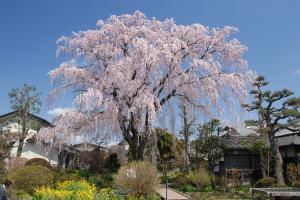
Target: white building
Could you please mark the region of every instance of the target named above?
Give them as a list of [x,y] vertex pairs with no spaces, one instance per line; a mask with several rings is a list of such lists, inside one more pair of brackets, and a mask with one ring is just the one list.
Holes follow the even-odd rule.
[[[70,147],[62,148],[60,151],[56,148],[51,148],[48,144],[42,143],[44,144],[36,144],[36,136],[39,130],[44,127],[54,127],[51,123],[44,119],[32,114],[28,114],[33,123],[32,127],[35,127],[28,130],[28,135],[25,139],[21,155],[21,157],[28,159],[37,158],[41,158],[49,161],[51,165],[60,167],[65,168],[69,168],[70,164],[74,164],[73,159],[78,156],[78,151]],[[3,126],[3,130],[7,131],[12,134],[20,133],[22,129],[18,115],[18,112],[14,111],[0,116],[0,122]],[[17,141],[11,151],[11,156],[12,158],[16,157],[17,151],[19,144]]]

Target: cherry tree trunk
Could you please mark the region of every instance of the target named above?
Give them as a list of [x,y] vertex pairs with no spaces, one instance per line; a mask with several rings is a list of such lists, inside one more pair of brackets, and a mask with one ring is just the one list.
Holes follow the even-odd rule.
[[129,139],[125,137],[125,139],[128,143],[129,145],[129,149],[133,160],[137,161],[141,161],[144,160],[144,156],[145,146],[142,144],[146,142],[144,141],[140,141],[142,140],[134,137]]

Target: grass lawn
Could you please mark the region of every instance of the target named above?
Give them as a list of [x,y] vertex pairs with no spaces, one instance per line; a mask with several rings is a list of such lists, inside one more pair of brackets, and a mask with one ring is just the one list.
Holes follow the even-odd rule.
[[193,200],[230,200],[234,199],[239,200],[250,200],[250,193],[243,194],[227,192],[226,193],[218,192],[214,191],[216,192],[204,192],[192,193],[188,194],[192,197]]
[[251,199],[251,195],[249,190],[242,190],[236,191],[238,190],[226,191],[227,192],[222,191],[218,191],[214,190],[216,191],[199,192],[187,193],[190,197],[191,196],[193,200],[234,200],[232,199],[239,200],[249,200]]

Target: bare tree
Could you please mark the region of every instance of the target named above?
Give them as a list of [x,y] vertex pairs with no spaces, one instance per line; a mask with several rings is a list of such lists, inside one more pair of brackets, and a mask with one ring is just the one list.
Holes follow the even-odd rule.
[[26,138],[29,134],[29,130],[32,129],[38,129],[38,125],[36,121],[37,120],[32,120],[31,115],[31,113],[38,113],[40,110],[41,105],[40,98],[40,93],[36,92],[36,87],[25,84],[24,84],[22,88],[21,89],[17,88],[13,89],[12,90],[8,95],[10,99],[11,107],[11,108],[17,112],[16,118],[15,120],[17,123],[20,130],[18,134],[18,142],[17,157],[20,157],[21,155],[24,144],[24,142]]
[[190,137],[192,136],[193,132],[192,128],[194,121],[195,123],[195,119],[192,115],[191,117],[191,111],[189,108],[190,105],[184,100],[183,99],[180,105],[181,113],[180,115],[182,119],[183,123],[183,128],[181,132],[180,130],[180,134],[183,138],[183,142],[185,158],[185,169],[188,170],[188,168],[190,161]]

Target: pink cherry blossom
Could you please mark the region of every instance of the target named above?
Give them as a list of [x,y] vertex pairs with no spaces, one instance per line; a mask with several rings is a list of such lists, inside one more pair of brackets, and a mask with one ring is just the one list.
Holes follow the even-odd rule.
[[[157,118],[166,108],[167,103],[176,107],[178,103],[177,99],[183,99],[196,108],[201,108],[207,111],[222,110],[224,105],[233,107],[246,97],[248,86],[254,75],[249,69],[243,55],[248,48],[230,35],[238,31],[235,27],[227,26],[223,28],[210,28],[200,24],[184,25],[178,25],[171,19],[160,21],[154,18],[148,20],[142,12],[136,12],[131,15],[111,16],[106,21],[101,20],[97,22],[98,29],[77,32],[68,37],[64,36],[58,40],[58,53],[66,55],[75,62],[65,62],[48,74],[54,87],[49,96],[55,96],[70,91],[74,93],[74,110],[59,117],[55,122],[55,128],[41,130],[39,139],[51,143],[61,142],[65,143],[71,137],[82,134],[92,134],[99,133],[99,137],[107,137],[114,133],[121,133],[130,146],[134,157],[138,159],[142,157],[138,151],[143,151],[149,139],[153,134],[153,128]],[[110,130],[108,135],[104,129]]]

